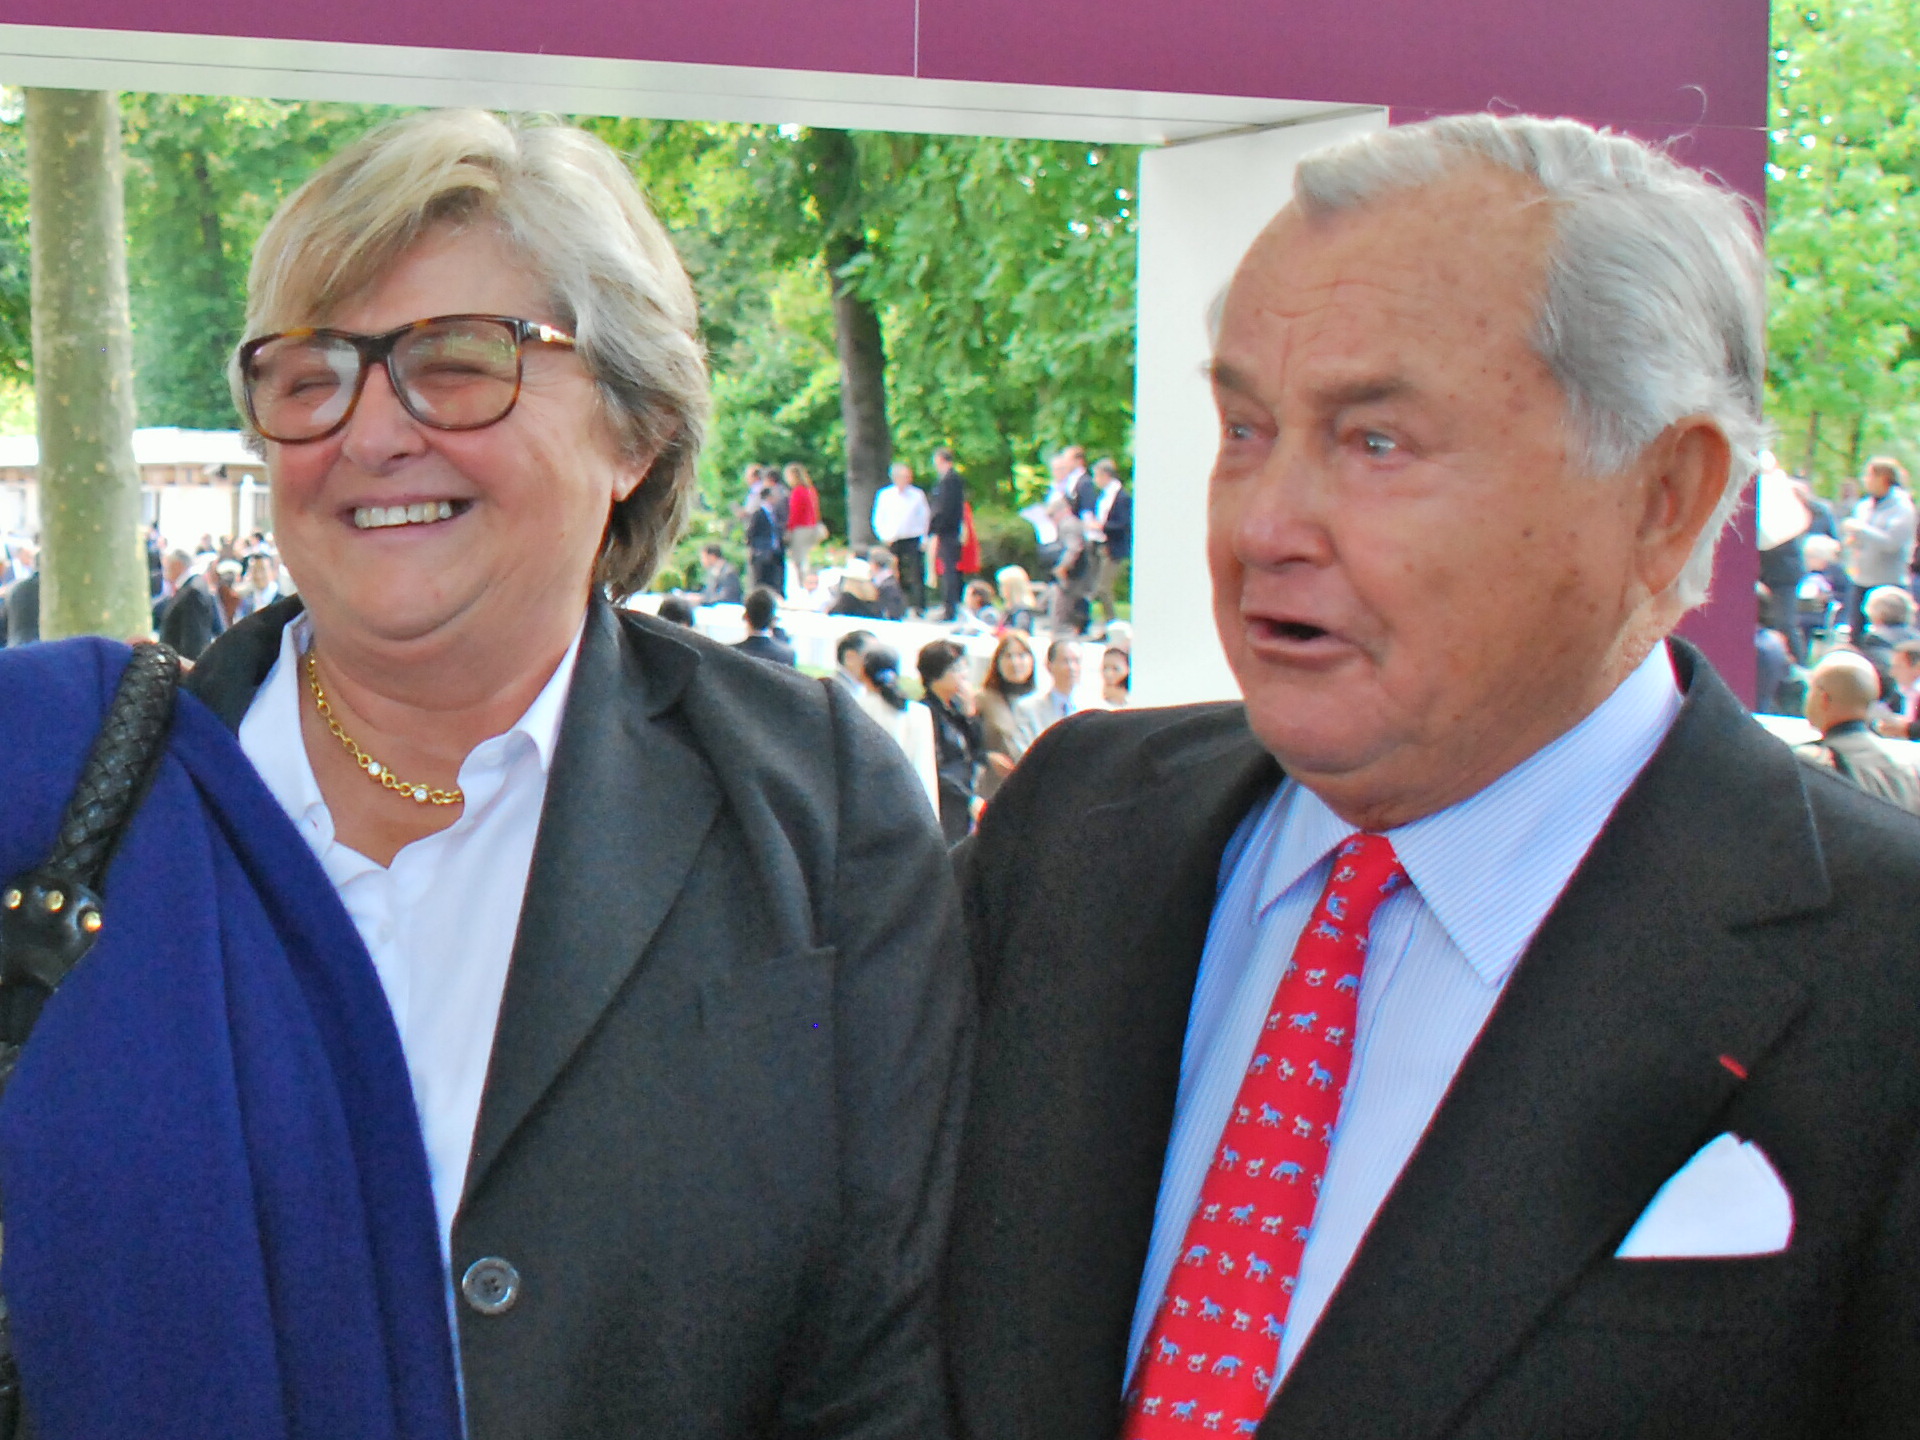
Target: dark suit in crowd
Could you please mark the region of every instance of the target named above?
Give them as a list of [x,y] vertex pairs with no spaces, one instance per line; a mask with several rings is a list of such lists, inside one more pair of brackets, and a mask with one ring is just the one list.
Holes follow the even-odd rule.
[[9,646],[19,646],[37,642],[40,637],[40,571],[35,571],[12,584],[0,598],[0,641]]
[[733,646],[736,650],[756,658],[791,667],[796,664],[796,656],[791,646],[766,633],[750,633],[747,637]]
[[964,476],[957,468],[950,468],[938,475],[931,502],[929,534],[938,541],[937,565],[943,605],[942,620],[951,621],[957,619],[964,579],[959,563],[964,533],[964,518],[967,499]]
[[[1261,1440],[1480,1440],[1912,1436],[1920,1420],[1920,954],[1909,940],[1920,827],[1891,807],[1800,763],[1754,721],[1695,651],[1675,643],[1685,708],[1537,933],[1257,1432]],[[964,891],[984,1002],[976,1087],[963,1158],[947,1304],[961,1431],[970,1440],[1112,1440],[1120,1431],[1127,1348],[1163,1169],[1194,985],[1227,839],[1282,778],[1235,704],[1080,716],[1049,730],[995,797],[969,854]],[[1665,1180],[1722,1131],[1761,1145],[1794,1197],[1793,1243],[1782,1253],[1731,1259],[1620,1260],[1613,1252]],[[1100,884],[1087,883],[1086,855],[1100,855]]]
[[229,626],[217,600],[197,580],[183,583],[162,614],[157,637],[189,660],[197,660]]
[[777,595],[784,595],[785,532],[771,499],[763,499],[750,510],[747,518],[746,533],[753,586],[769,588]]
[[[518,1298],[499,1314],[457,1304],[468,1435],[474,1440],[730,1440],[782,1436],[923,1440],[947,1433],[936,1299],[972,1003],[945,849],[901,755],[844,691],[742,657],[685,629],[592,604],[555,752],[452,1247],[452,1275],[493,1256],[518,1272]],[[274,661],[296,599],[241,622],[193,670],[188,687],[236,728]]]

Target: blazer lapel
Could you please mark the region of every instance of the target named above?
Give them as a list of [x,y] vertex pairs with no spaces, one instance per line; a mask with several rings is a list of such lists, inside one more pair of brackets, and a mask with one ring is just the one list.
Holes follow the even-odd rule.
[[1005,997],[987,1001],[972,1129],[978,1144],[964,1162],[953,1281],[968,1321],[957,1365],[1008,1398],[992,1433],[1060,1440],[1105,1440],[1117,1433],[1128,1336],[1149,1241],[1180,1075],[1181,1056],[1196,972],[1214,904],[1220,856],[1238,823],[1278,777],[1277,767],[1240,724],[1222,728],[1217,714],[1194,723],[1215,734],[1196,744],[1186,727],[1174,726],[1149,742],[1144,781],[1128,799],[1085,812],[1072,831],[1073,849],[1091,860],[1081,881],[1068,866],[1047,888],[1040,912],[990,918],[1025,937],[1005,958],[1011,969],[985,980]]
[[553,762],[481,1106],[464,1193],[473,1194],[510,1138],[567,1063],[633,970],[677,896],[719,808],[720,792],[705,756],[669,714],[699,664],[696,651],[662,636],[626,632],[610,607],[596,599],[590,610]]
[[[1806,1001],[1801,980],[1742,940],[1739,929],[1819,908],[1830,896],[1796,761],[1754,723],[1695,652],[1674,646],[1689,697],[1671,735],[1622,803],[1535,939],[1267,1416],[1261,1436],[1324,1434],[1397,1440],[1442,1435],[1588,1266],[1607,1259],[1658,1187],[1714,1134],[1738,1083],[1719,1057],[1750,1067],[1762,1058]],[[1365,1401],[1355,1398],[1355,1377],[1366,1376]]]
[[284,628],[304,609],[300,598],[292,596],[261,609],[223,633],[183,677],[183,687],[210,708],[230,730],[237,732],[260,686],[264,683],[278,657]]

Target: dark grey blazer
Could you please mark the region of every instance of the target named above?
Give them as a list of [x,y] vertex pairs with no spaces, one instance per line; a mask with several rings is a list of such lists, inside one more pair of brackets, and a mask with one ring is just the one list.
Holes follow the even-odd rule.
[[[1920,1434],[1920,960],[1910,934],[1920,879],[1920,822],[1802,764],[1754,723],[1696,652],[1676,645],[1687,696],[1682,714],[1538,933],[1259,1430],[1261,1440],[1535,1440],[1539,1437],[1890,1437]],[[1114,1440],[1127,1344],[1162,1172],[1192,991],[1225,841],[1280,775],[1234,706],[1087,714],[1050,729],[995,799],[967,857],[964,898],[983,991],[977,1078],[962,1155],[948,1303],[959,1424],[965,1440]],[[1700,1146],[1725,1130],[1759,1143],[1795,1197],[1795,1236],[1785,1254],[1746,1259],[1616,1261],[1612,1254],[1657,1190]]]
[[[971,996],[944,845],[900,753],[841,690],[738,655],[687,630],[593,604],[557,745],[452,1249],[455,1278],[483,1257],[505,1259],[520,1277],[516,1300],[498,1315],[457,1304],[471,1440],[802,1437],[918,1440],[947,1434],[934,1290],[945,1231]],[[236,727],[274,660],[295,601],[271,606],[223,635],[192,673],[189,687]]]

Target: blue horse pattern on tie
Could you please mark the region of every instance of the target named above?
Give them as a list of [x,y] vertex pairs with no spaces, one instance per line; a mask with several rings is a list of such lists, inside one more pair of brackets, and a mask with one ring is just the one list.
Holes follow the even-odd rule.
[[1121,1440],[1165,1440],[1207,1429],[1242,1435],[1256,1434],[1278,1371],[1286,1315],[1306,1248],[1351,1062],[1368,936],[1378,906],[1406,883],[1390,844],[1381,836],[1356,835],[1336,849],[1326,887],[1286,966],[1226,1125],[1234,1140],[1217,1148],[1131,1386]]

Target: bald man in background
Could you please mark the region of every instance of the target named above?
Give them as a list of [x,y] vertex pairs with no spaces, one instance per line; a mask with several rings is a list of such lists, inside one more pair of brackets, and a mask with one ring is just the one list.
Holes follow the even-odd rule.
[[1867,720],[1880,692],[1880,679],[1873,665],[1864,656],[1848,651],[1836,651],[1827,655],[1810,674],[1805,713],[1808,721],[1821,731],[1821,740],[1797,747],[1796,754],[1808,764],[1835,772],[1868,793],[1888,800],[1911,812],[1920,813],[1920,774],[1912,760],[1875,735]]

